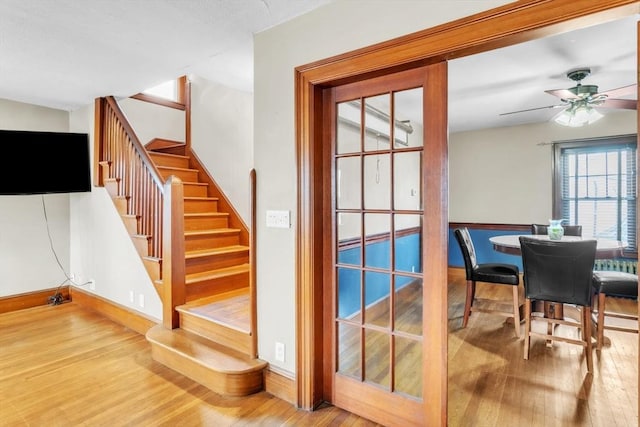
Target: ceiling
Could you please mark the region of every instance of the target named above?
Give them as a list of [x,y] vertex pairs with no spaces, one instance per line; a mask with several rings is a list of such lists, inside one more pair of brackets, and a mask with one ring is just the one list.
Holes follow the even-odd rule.
[[325,4],[331,0],[0,0],[0,98],[69,110],[91,104],[95,98],[107,95],[128,96],[182,75],[193,74],[245,91],[253,92],[253,35]]
[[[551,37],[544,38],[454,60],[449,63],[449,127],[452,132],[544,122],[552,119],[563,109],[545,109],[501,116],[500,114],[528,109],[562,104],[560,99],[543,91],[574,87],[575,83],[566,76],[567,72],[580,68],[590,68],[591,74],[581,83],[598,86],[601,92],[637,83],[636,36],[636,24],[640,17],[636,15],[623,19]],[[635,95],[623,97],[627,99],[638,99]],[[608,109],[600,112],[616,111]]]
[[[240,90],[253,92],[253,35],[328,3],[333,0],[147,0],[1,0],[0,8],[0,98],[67,110],[91,104],[95,98],[106,95],[128,96],[165,81],[186,74],[194,74]],[[559,99],[543,91],[574,86],[565,74],[574,68],[587,67],[593,72],[582,83],[599,85],[601,91],[636,83],[636,16],[623,20],[454,60],[449,63],[450,132],[549,121],[559,110],[545,110],[500,116],[501,113],[558,104]]]

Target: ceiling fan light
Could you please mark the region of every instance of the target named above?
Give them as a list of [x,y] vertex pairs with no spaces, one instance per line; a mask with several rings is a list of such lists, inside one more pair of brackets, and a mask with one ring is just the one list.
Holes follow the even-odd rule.
[[571,107],[565,110],[554,119],[555,122],[561,125],[569,127],[579,127],[594,123],[604,116],[601,113],[589,106],[579,106],[576,108]]

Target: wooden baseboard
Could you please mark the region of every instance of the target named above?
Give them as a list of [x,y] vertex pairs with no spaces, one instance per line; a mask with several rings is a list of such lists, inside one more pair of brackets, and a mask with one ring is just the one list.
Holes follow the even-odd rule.
[[[50,288],[26,293],[8,296],[4,297],[0,297],[0,313],[3,313],[20,310],[49,304],[49,298],[55,295],[59,288]],[[70,297],[69,292],[69,286],[64,286],[59,289],[59,291],[64,301],[68,301]]]
[[91,309],[112,320],[143,335],[152,327],[158,324],[158,321],[139,313],[119,304],[83,290],[75,287],[70,287],[70,294],[72,302]]
[[297,394],[294,377],[290,374],[282,371],[274,367],[270,366],[264,371],[264,383],[265,391],[293,405],[297,405]]

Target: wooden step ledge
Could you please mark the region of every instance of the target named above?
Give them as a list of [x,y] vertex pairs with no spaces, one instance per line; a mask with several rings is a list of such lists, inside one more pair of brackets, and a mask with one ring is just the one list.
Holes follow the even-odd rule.
[[226,396],[244,396],[258,392],[263,389],[263,370],[269,365],[260,359],[253,359],[192,333],[180,329],[170,330],[158,325],[148,330],[146,335],[147,339],[152,345],[152,355],[155,360],[173,369],[216,392]]

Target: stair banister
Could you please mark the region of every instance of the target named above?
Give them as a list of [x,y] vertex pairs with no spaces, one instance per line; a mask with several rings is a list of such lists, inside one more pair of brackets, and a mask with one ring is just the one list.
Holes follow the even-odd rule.
[[153,179],[159,188],[164,188],[164,183],[161,176],[154,163],[149,156],[146,150],[135,133],[128,120],[113,97],[111,96],[105,98],[107,103],[113,112],[123,128],[135,149],[137,153],[143,161],[145,166],[149,171]]
[[185,281],[185,255],[183,186],[182,181],[172,174],[167,180],[164,187],[162,261],[163,295],[163,325],[168,329],[174,329],[179,327],[179,314],[175,308],[186,302]]

